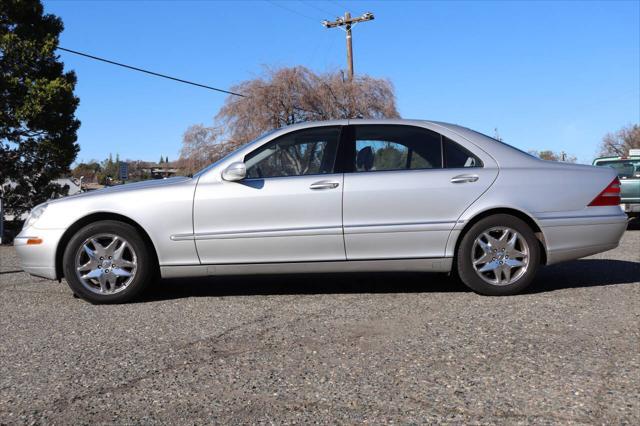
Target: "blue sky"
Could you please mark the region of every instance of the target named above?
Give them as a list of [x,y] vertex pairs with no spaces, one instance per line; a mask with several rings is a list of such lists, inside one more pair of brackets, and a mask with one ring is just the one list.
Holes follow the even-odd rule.
[[[520,148],[564,150],[585,163],[591,163],[603,134],[640,121],[640,1],[577,2],[392,1],[270,1],[45,1],[45,11],[61,16],[65,25],[61,46],[224,89],[261,74],[263,67],[303,65],[320,72],[345,68],[345,38],[342,30],[322,28],[320,21],[350,11],[354,16],[371,10],[377,19],[354,27],[355,71],[392,80],[396,89],[398,109],[403,117],[451,121],[492,135],[496,127],[505,141]],[[78,140],[81,150],[77,160],[104,159],[112,152],[122,158],[156,160],[162,155],[177,159],[183,133],[191,123],[211,124],[226,95],[130,71],[61,52],[66,68],[75,70],[78,78],[76,92],[81,102],[76,114],[82,122]]]

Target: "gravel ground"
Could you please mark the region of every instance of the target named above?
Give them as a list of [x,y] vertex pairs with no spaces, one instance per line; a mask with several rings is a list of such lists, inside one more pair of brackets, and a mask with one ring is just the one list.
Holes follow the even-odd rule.
[[629,230],[618,249],[590,258],[542,269],[529,294],[501,298],[481,297],[441,275],[405,274],[375,274],[175,280],[158,283],[141,303],[116,306],[94,306],[73,297],[66,285],[31,277],[19,271],[13,247],[0,247],[0,424],[11,423],[346,423],[567,423],[640,424],[640,230]]

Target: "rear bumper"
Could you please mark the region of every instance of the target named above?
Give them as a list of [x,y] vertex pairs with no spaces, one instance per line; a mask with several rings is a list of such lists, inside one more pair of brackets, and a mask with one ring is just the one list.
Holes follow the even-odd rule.
[[564,261],[576,259],[609,250],[618,246],[619,242],[627,227],[627,217],[621,210],[620,213],[603,215],[582,216],[557,216],[549,215],[537,218],[543,232],[547,251],[547,265]]
[[[60,240],[65,230],[44,230],[33,228],[29,228],[21,232],[14,240],[14,245],[22,267],[25,272],[37,276],[50,279],[57,279],[55,260],[57,247]],[[26,244],[30,238],[37,238],[43,241],[39,244]]]

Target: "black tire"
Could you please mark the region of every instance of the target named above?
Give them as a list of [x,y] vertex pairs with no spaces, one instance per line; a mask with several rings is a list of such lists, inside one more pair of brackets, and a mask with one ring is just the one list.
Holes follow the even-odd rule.
[[[110,220],[105,220],[92,223],[80,229],[70,240],[65,249],[63,257],[63,270],[66,281],[74,294],[83,299],[95,304],[122,303],[131,301],[142,292],[155,275],[155,260],[148,246],[133,226],[122,222]],[[87,284],[83,284],[83,280],[79,277],[76,271],[76,257],[87,240],[93,237],[106,234],[110,234],[118,237],[128,243],[136,257],[136,267],[132,279],[127,283],[126,287],[112,294],[99,294],[97,289],[92,291]],[[120,280],[127,280],[127,278],[120,278]],[[113,287],[117,289],[117,284]]]
[[[458,276],[464,284],[479,294],[493,296],[511,295],[519,293],[531,284],[540,265],[540,244],[533,231],[528,224],[516,217],[505,214],[497,214],[480,220],[471,227],[463,237],[456,254],[456,266]],[[482,279],[474,267],[472,260],[472,253],[476,239],[485,232],[496,227],[507,227],[518,232],[526,242],[528,246],[528,264],[526,269],[514,282],[503,285],[491,284]]]

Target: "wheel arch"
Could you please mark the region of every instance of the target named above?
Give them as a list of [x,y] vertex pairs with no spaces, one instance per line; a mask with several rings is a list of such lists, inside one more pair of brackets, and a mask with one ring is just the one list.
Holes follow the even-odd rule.
[[487,217],[497,214],[507,214],[518,218],[522,220],[531,227],[540,245],[540,260],[542,265],[547,264],[547,250],[546,243],[543,232],[539,225],[529,214],[517,209],[509,207],[502,207],[498,208],[494,208],[478,212],[477,214],[467,221],[457,238],[454,250],[454,259],[457,255],[458,249],[461,242],[465,235],[474,224]]
[[159,274],[159,265],[157,251],[149,235],[140,224],[128,217],[120,214],[109,212],[96,212],[83,217],[79,219],[70,226],[67,229],[59,241],[56,249],[55,262],[56,277],[59,281],[64,277],[63,268],[63,256],[67,245],[73,236],[82,228],[87,225],[98,221],[107,220],[112,220],[126,223],[134,227],[139,233],[152,255],[156,274]]

